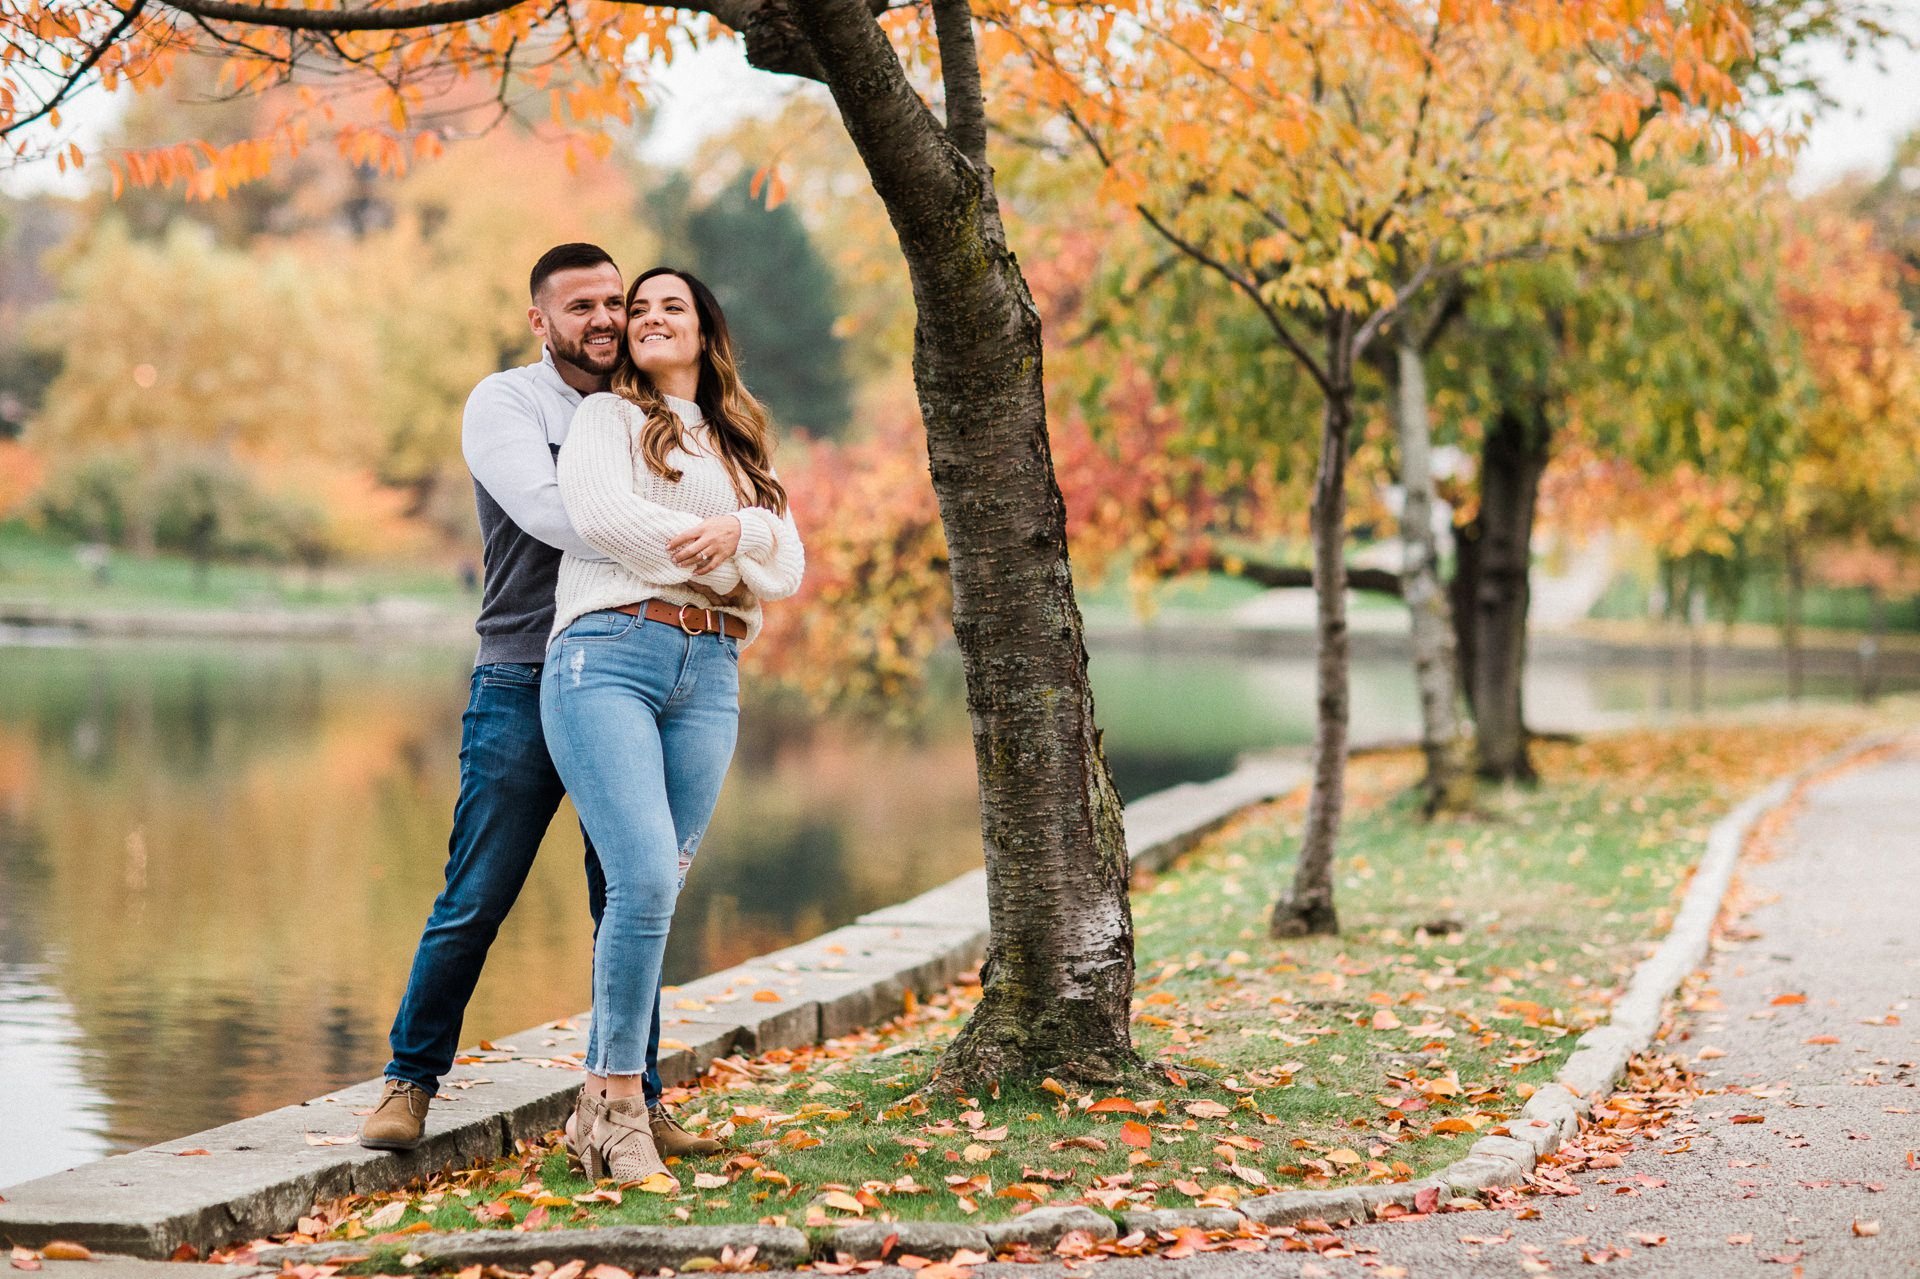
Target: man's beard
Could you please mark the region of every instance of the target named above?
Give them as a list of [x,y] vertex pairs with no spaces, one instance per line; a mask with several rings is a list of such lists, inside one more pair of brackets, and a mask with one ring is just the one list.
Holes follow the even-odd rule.
[[549,338],[549,349],[556,360],[565,362],[594,377],[604,377],[610,374],[618,362],[620,345],[616,331],[614,343],[604,349],[604,354],[586,345],[587,338],[598,334],[584,334],[578,343],[570,344],[563,343],[555,336]]

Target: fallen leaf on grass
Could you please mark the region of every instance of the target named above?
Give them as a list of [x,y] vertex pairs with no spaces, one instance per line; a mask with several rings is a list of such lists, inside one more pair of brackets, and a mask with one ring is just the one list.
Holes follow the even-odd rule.
[[842,1191],[829,1191],[820,1197],[819,1202],[827,1207],[863,1217],[867,1208],[849,1193]]
[[1381,1009],[1374,1014],[1371,1023],[1373,1029],[1382,1031],[1399,1029],[1403,1024],[1400,1019],[1389,1010]]
[[1143,1124],[1132,1120],[1122,1124],[1120,1131],[1120,1138],[1123,1143],[1141,1149],[1146,1149],[1151,1145],[1152,1139],[1151,1131]]
[[364,1224],[369,1230],[382,1231],[396,1225],[407,1210],[407,1203],[403,1200],[396,1200],[378,1209],[364,1218]]
[[1230,1108],[1220,1103],[1208,1100],[1201,1100],[1185,1104],[1182,1109],[1190,1116],[1197,1119],[1214,1119],[1225,1118],[1232,1113]]
[[631,1187],[648,1194],[669,1195],[678,1193],[680,1189],[678,1181],[668,1173],[656,1172]]
[[1097,1101],[1087,1108],[1088,1113],[1125,1113],[1144,1116],[1145,1111],[1133,1101],[1124,1097],[1113,1096]]
[[706,1190],[723,1188],[731,1184],[729,1178],[723,1175],[700,1172],[696,1172],[694,1178],[695,1188]]

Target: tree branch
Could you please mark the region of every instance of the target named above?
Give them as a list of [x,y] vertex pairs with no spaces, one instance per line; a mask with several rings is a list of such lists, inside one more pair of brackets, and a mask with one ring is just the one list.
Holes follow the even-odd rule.
[[57,90],[35,110],[16,119],[0,129],[0,137],[4,137],[21,128],[51,114],[78,86],[110,48],[114,46],[131,27],[146,6],[149,0],[134,0],[112,29],[65,77]]
[[[197,19],[310,32],[397,31],[458,24],[492,16],[516,7],[526,0],[430,0],[425,4],[348,10],[269,6],[234,0],[159,0],[164,6]],[[817,59],[795,26],[784,0],[674,0],[658,6],[707,15],[741,35],[746,43],[748,62],[763,70],[817,80],[825,78]],[[885,11],[885,0],[872,0],[879,10]],[[609,0],[613,3],[639,3],[643,0]]]
[[1180,236],[1144,205],[1136,205],[1136,211],[1164,239],[1196,262],[1216,272],[1253,301],[1284,346],[1293,354],[1324,394],[1333,394],[1328,372],[1296,339],[1280,313],[1260,292],[1258,282],[1236,271],[1228,264]]
[[972,26],[973,18],[969,0],[934,0],[933,9],[945,96],[947,134],[951,142],[984,174],[987,170],[987,125],[978,55]]
[[[1248,560],[1214,551],[1208,557],[1207,568],[1211,571],[1237,577],[1268,588],[1309,588],[1313,587],[1312,570],[1309,566],[1275,564]],[[1348,566],[1346,572],[1348,589],[1400,598],[1403,593],[1399,574],[1384,569]]]

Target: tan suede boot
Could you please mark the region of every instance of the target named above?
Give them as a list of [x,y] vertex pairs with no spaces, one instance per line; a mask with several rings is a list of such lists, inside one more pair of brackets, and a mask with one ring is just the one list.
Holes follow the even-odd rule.
[[676,1121],[662,1103],[656,1102],[649,1109],[650,1126],[656,1146],[663,1158],[708,1156],[720,1152],[723,1147],[719,1141],[689,1132]]
[[655,1174],[671,1177],[654,1143],[644,1100],[638,1096],[607,1100],[592,1126],[585,1153],[588,1176],[597,1181],[609,1177],[621,1183],[640,1182]]
[[424,1090],[408,1081],[388,1078],[376,1109],[366,1117],[359,1135],[359,1144],[370,1149],[406,1151],[416,1148],[422,1139],[431,1099]]
[[565,1121],[564,1134],[570,1164],[583,1173],[589,1169],[588,1151],[590,1138],[605,1104],[604,1099],[592,1094],[583,1085],[574,1110]]

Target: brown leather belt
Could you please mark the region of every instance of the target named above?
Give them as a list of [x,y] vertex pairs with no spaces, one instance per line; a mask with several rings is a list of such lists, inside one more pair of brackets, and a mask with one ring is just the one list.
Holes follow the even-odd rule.
[[677,627],[689,636],[717,632],[731,638],[744,639],[748,628],[743,620],[734,615],[718,610],[689,605],[674,605],[657,599],[640,604],[617,606],[610,610]]

